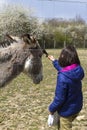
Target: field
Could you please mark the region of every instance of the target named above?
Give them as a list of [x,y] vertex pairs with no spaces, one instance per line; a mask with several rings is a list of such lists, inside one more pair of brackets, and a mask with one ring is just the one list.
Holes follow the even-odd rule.
[[[25,75],[23,73],[15,79],[8,85],[4,88],[0,89],[0,130],[57,130],[57,127],[55,126],[49,128],[47,124],[48,113],[48,107],[53,98],[54,94],[56,80],[56,76],[57,72],[56,71],[53,67],[50,60],[49,61],[44,55],[42,59],[43,63],[43,70],[44,78],[42,82],[38,85],[34,85],[30,79]],[[81,61],[81,63],[85,71],[85,77],[83,81],[83,88],[84,104],[83,108],[80,114],[78,119],[76,119],[73,123],[73,130],[87,130],[87,74],[87,50],[77,50]],[[56,59],[61,50],[47,50],[49,54],[54,55]]]

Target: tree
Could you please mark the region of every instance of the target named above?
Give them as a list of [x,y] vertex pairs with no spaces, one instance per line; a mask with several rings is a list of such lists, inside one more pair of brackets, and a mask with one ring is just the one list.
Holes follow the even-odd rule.
[[22,7],[16,6],[7,6],[6,9],[3,10],[0,14],[0,37],[1,35],[3,39],[4,38],[3,35],[3,34],[8,33],[12,35],[20,35],[26,33],[32,33],[37,31],[38,29],[37,30],[38,25],[38,21],[37,18],[33,17],[32,16],[31,10],[29,9],[27,10]]

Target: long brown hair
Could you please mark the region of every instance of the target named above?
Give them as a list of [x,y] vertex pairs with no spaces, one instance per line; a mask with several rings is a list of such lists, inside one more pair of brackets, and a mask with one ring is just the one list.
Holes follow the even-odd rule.
[[76,50],[74,46],[66,46],[61,52],[61,53],[59,57],[59,63],[61,67],[65,67],[71,65],[72,64],[76,64],[80,65],[80,61]]

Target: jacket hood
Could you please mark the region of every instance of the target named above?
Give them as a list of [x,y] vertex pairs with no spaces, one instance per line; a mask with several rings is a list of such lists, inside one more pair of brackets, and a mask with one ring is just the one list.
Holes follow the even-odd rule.
[[82,80],[84,76],[84,72],[83,68],[79,65],[77,67],[68,71],[62,72],[64,75],[70,79],[75,80]]

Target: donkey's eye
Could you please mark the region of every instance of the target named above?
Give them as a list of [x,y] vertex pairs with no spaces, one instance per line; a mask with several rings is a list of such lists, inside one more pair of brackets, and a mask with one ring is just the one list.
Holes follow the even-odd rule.
[[39,54],[40,59],[42,56],[42,54]]

